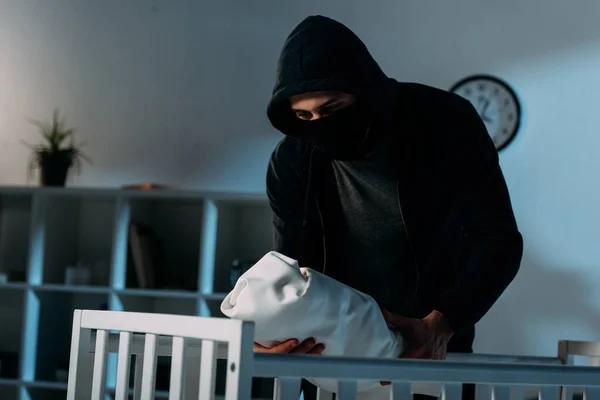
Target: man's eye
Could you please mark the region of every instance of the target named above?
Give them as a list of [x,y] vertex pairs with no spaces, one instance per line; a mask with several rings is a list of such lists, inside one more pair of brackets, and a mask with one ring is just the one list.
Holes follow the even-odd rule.
[[310,120],[312,116],[312,114],[308,112],[298,112],[297,110],[296,114],[297,118],[304,120]]

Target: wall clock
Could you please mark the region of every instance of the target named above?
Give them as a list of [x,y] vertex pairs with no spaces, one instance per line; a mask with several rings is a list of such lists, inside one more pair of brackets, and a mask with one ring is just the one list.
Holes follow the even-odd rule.
[[494,143],[497,150],[499,151],[505,148],[514,138],[519,131],[521,118],[521,106],[514,90],[504,81],[496,77],[488,75],[472,75],[461,80],[453,85],[450,91],[463,97],[471,102],[484,122],[488,132]]

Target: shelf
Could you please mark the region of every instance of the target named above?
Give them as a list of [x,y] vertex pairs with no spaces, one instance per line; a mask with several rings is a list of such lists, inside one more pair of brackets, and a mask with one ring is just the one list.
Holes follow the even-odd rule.
[[119,197],[138,199],[204,199],[208,198],[220,201],[241,202],[266,202],[268,197],[263,193],[214,192],[212,191],[203,191],[184,189],[148,190],[124,190],[117,187],[42,187],[35,185],[10,185],[6,186],[0,186],[0,196],[29,196],[42,194],[43,195],[59,195],[65,197],[72,197],[76,198],[90,196],[97,198],[103,198],[112,199]]
[[53,292],[76,293],[99,294],[107,294],[111,293],[111,289],[107,287],[96,286],[82,285],[53,284],[44,284],[42,285],[37,285],[31,286],[34,290],[44,292]]
[[[204,201],[200,199],[135,199],[130,202],[131,209],[128,248],[126,288],[139,289],[162,289],[171,290],[184,289],[197,290],[198,274]],[[136,258],[139,254],[151,260],[148,269],[143,268],[140,272],[136,267]],[[140,277],[140,273],[146,274],[152,277],[146,284]]]
[[202,297],[207,300],[212,301],[217,301],[222,302],[225,298],[227,295],[227,293],[214,293],[210,294],[203,294]]
[[32,196],[28,194],[0,194],[0,273],[6,274],[9,281],[18,282],[25,282],[26,278],[27,262],[30,233],[32,201]]
[[45,198],[45,219],[46,225],[44,254],[43,283],[62,284],[66,282],[67,270],[80,266],[89,273],[87,280],[79,281],[80,284],[108,286],[110,281],[110,263],[112,252],[112,239],[116,205],[115,200],[101,197],[73,197],[57,194]]
[[68,365],[70,351],[71,331],[73,320],[73,310],[78,309],[89,309],[100,310],[107,309],[109,296],[105,294],[79,293],[56,291],[36,291],[35,294],[40,305],[39,326],[37,337],[37,362],[35,374],[35,380],[53,383],[61,383]]
[[21,341],[23,326],[24,292],[11,290],[9,291],[0,291],[0,362],[1,366],[0,371],[0,378],[9,379],[18,379]]
[[229,292],[232,288],[234,283],[230,273],[233,261],[237,260],[252,265],[272,249],[272,215],[268,203],[241,203],[229,201],[217,202],[218,215],[217,242],[215,261],[214,292]]
[[167,290],[157,289],[126,289],[122,290],[117,290],[116,293],[120,295],[127,296],[141,296],[145,297],[168,298],[195,299],[199,296],[198,292],[188,291]]
[[27,284],[23,283],[7,282],[9,283],[0,283],[0,291],[7,290],[5,291],[11,290],[15,290],[17,291],[26,289],[28,287]]
[[[271,249],[271,216],[266,197],[262,194],[221,193],[174,190],[137,191],[112,188],[68,188],[25,186],[0,187],[0,271],[2,275],[0,286],[0,350],[11,350],[24,365],[12,369],[22,372],[21,381],[0,376],[0,398],[11,400],[24,395],[30,400],[64,398],[74,309],[103,309],[188,315],[211,315],[221,317],[220,304],[231,289],[230,267],[234,259],[256,261]],[[163,241],[164,261],[156,263],[156,285],[139,287],[128,237],[131,222],[145,223]],[[66,279],[68,269],[83,268],[89,270],[88,278],[73,282]],[[168,398],[166,392],[158,392],[156,398]]]
[[40,381],[39,381],[35,381],[31,382],[27,382],[23,384],[29,388],[44,389],[64,391],[68,390],[67,389],[67,383],[65,382]]

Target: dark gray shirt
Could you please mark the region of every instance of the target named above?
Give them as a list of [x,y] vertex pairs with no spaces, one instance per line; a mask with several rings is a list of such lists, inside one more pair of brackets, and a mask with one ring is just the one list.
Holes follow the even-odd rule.
[[414,274],[414,264],[408,239],[401,214],[397,188],[398,178],[391,165],[387,142],[383,142],[374,151],[365,158],[357,161],[333,161],[333,168],[344,214],[343,229],[339,230],[338,244],[335,259],[337,265],[347,271],[344,275],[349,277],[346,283],[355,288],[374,297],[380,306],[390,309],[402,308],[407,299],[411,298],[413,288],[402,286],[409,274]]

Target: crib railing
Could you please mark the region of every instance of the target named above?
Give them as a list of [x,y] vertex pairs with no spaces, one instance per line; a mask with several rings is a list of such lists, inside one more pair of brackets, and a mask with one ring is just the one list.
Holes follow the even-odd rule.
[[[134,399],[154,399],[154,384],[157,355],[172,356],[169,399],[191,399],[210,400],[214,398],[216,358],[227,358],[226,400],[250,400],[252,377],[277,378],[274,396],[275,400],[298,400],[301,377],[334,379],[339,381],[338,400],[356,399],[357,380],[391,380],[391,400],[411,399],[410,382],[430,382],[443,383],[442,399],[447,400],[460,400],[463,383],[483,384],[492,386],[491,392],[493,400],[507,400],[511,398],[511,389],[533,386],[541,388],[539,397],[543,400],[558,400],[562,388],[582,387],[586,400],[600,399],[600,368],[563,365],[570,349],[559,352],[560,357],[525,357],[490,355],[451,355],[447,361],[359,359],[318,356],[303,356],[256,354],[252,353],[253,325],[249,323],[224,319],[136,313],[76,310],[74,316],[67,399],[104,399],[106,362],[107,354],[113,352],[118,354],[118,361],[115,399],[129,399],[129,361],[132,354],[136,357],[134,384]],[[322,391],[319,399],[328,400],[332,395]],[[197,369],[191,368],[192,360],[198,360]]]
[[472,383],[492,385],[494,399],[509,399],[511,386],[541,386],[539,400],[559,399],[560,386],[575,387],[584,387],[585,399],[600,399],[600,369],[593,367],[585,367],[558,365],[476,362],[405,360],[380,360],[309,356],[297,357],[285,355],[256,356],[254,360],[254,376],[266,377],[279,376],[281,383],[280,393],[296,393],[299,386],[299,377],[324,378],[336,379],[340,381],[339,388],[340,392],[346,394],[348,399],[356,398],[350,394],[355,393],[356,379],[373,380],[384,380],[393,382],[393,399],[403,399],[410,395],[410,382],[443,382],[442,398],[448,400],[460,400],[463,383]]

